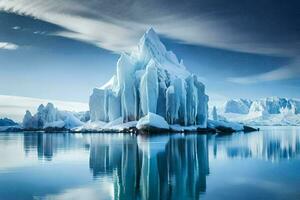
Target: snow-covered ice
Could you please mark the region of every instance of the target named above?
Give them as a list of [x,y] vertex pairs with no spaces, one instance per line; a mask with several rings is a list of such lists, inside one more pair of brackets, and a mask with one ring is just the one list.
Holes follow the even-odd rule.
[[227,101],[224,108],[224,113],[220,114],[228,120],[240,122],[250,125],[254,125],[258,126],[263,125],[300,125],[300,100],[296,99],[291,99],[275,97],[267,97],[269,98],[258,99],[260,100],[239,99],[231,100]]
[[164,118],[156,114],[149,112],[148,113],[148,114],[140,119],[137,124],[136,127],[136,128],[140,129],[155,128],[167,130],[169,130],[169,125]]
[[59,110],[65,110],[73,112],[88,111],[89,109],[88,104],[86,103],[75,102],[65,101],[53,100],[36,98],[26,97],[16,96],[0,95],[0,118],[7,117],[17,122],[22,122],[23,116],[24,118],[24,113],[28,110],[32,113],[36,111],[36,109],[40,104],[44,104],[45,105],[49,102],[53,103]]
[[52,127],[61,128],[65,128],[69,129],[75,127],[77,127],[83,125],[83,121],[82,123],[77,117],[75,117],[73,113],[68,111],[60,111],[56,108],[54,106],[52,103],[49,103],[45,106],[42,104],[38,107],[36,115],[32,115],[30,111],[26,111],[25,115],[24,116],[22,126],[26,129],[40,129]]
[[203,128],[207,127],[208,97],[205,93],[205,86],[200,82],[198,77],[187,71],[182,60],[180,62],[172,51],[167,51],[165,47],[153,29],[151,28],[141,38],[136,51],[134,51],[130,54],[122,53],[117,63],[117,67],[116,74],[105,84],[102,87],[94,89],[89,101],[91,122],[95,121],[110,122],[121,118],[123,123],[133,121],[137,121],[150,113],[161,116],[168,124],[179,124],[183,126],[189,126],[198,125]]
[[6,118],[0,118],[0,126],[10,126],[19,125],[11,119],[4,117]]
[[244,125],[240,123],[236,122],[232,122],[220,120],[216,121],[217,120],[208,120],[208,126],[209,128],[213,128],[222,127],[229,128],[235,131],[243,131],[244,129]]
[[228,100],[225,104],[225,113],[232,113],[245,114],[249,113],[249,110],[252,103],[252,101],[247,99],[231,99],[233,100]]

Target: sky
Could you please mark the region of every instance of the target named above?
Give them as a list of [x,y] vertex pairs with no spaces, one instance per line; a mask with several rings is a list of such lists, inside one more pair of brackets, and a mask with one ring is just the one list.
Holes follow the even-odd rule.
[[94,87],[98,87],[105,83],[116,72],[116,65],[120,52],[129,52],[134,49],[143,33],[152,26],[158,34],[165,46],[183,60],[188,70],[200,77],[204,83],[211,102],[218,103],[231,98],[250,98],[255,99],[271,96],[277,96],[300,99],[300,2],[296,0],[284,1],[263,0],[259,1],[247,0],[236,1],[220,0],[193,0],[186,2],[175,0],[102,0],[85,1],[77,0],[30,0],[0,0],[0,95],[9,95],[82,102],[87,102]]

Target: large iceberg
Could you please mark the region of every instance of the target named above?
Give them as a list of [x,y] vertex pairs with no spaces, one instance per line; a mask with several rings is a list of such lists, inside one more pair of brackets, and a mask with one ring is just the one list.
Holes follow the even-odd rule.
[[89,101],[91,122],[101,121],[104,122],[110,122],[115,120],[121,118],[124,123],[132,121],[137,121],[150,113],[151,117],[154,114],[161,116],[168,124],[179,124],[183,126],[187,126],[196,125],[203,128],[207,128],[208,104],[208,97],[205,93],[205,86],[199,80],[197,76],[187,71],[182,60],[179,62],[177,57],[172,51],[168,51],[152,28],[150,28],[142,37],[139,42],[137,49],[130,54],[122,53],[117,63],[117,67],[116,74],[105,84],[102,87],[94,89]]

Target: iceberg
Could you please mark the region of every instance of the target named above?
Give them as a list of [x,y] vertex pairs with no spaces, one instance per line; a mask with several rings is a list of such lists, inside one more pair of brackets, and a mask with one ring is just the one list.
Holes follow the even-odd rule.
[[241,123],[236,122],[232,122],[221,120],[208,120],[208,127],[213,129],[217,129],[217,131],[225,132],[232,132],[243,131],[245,130],[245,126]]
[[0,118],[0,126],[14,126],[19,124],[15,122],[11,119],[4,117],[6,118]]
[[158,119],[166,125],[164,122],[171,125],[176,124],[183,126],[198,126],[202,128],[207,128],[208,108],[208,97],[205,93],[205,87],[197,76],[188,72],[182,61],[179,61],[177,57],[172,51],[168,51],[155,32],[151,27],[142,37],[139,42],[137,49],[130,54],[122,53],[117,63],[116,74],[105,84],[102,87],[93,89],[89,102],[91,123],[99,121],[108,123],[117,119],[121,118],[123,123],[142,120],[138,125],[146,120]]
[[24,129],[36,129],[57,128],[64,128],[68,129],[76,127],[83,125],[83,121],[82,123],[79,118],[75,117],[75,116],[72,112],[64,111],[59,111],[57,108],[56,109],[52,103],[49,103],[45,106],[42,104],[38,107],[36,115],[32,115],[30,111],[27,110],[24,116],[22,125]]
[[230,113],[247,114],[249,111],[250,107],[252,103],[252,101],[247,99],[231,99],[233,100],[228,100],[225,104],[225,113]]
[[20,125],[11,119],[4,117],[6,118],[0,118],[0,132],[9,131],[16,131],[20,129],[21,127]]
[[296,99],[291,99],[279,97],[266,97],[268,98],[257,99],[259,100],[242,99],[238,99],[230,100],[225,103],[224,111],[221,115],[227,119],[232,121],[241,122],[250,125],[262,126],[269,125],[300,125],[300,100]]

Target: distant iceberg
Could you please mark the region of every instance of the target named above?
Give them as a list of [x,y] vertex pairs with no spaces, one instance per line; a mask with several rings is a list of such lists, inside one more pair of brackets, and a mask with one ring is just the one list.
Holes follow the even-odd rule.
[[0,132],[6,131],[10,130],[8,131],[13,131],[17,129],[20,129],[21,127],[20,125],[11,119],[4,117],[6,118],[0,118]]
[[257,99],[259,100],[243,99],[233,99],[226,102],[224,107],[224,111],[221,115],[227,119],[233,121],[241,122],[246,124],[253,125],[282,125],[300,125],[300,100],[296,99],[292,99],[277,97],[266,97],[268,98]]
[[208,108],[208,97],[205,93],[205,88],[204,84],[200,82],[197,76],[187,71],[182,60],[179,62],[175,54],[171,51],[167,51],[165,47],[153,29],[151,27],[141,38],[137,49],[130,54],[122,53],[117,63],[117,67],[116,74],[105,84],[102,87],[94,89],[89,102],[91,122],[95,122],[99,121],[108,123],[121,118],[123,123],[151,118],[160,119],[159,116],[163,119],[162,123],[166,122],[171,125],[176,124],[183,126],[197,126],[203,128],[207,128]]
[[6,118],[0,118],[0,126],[14,126],[19,124],[15,122],[11,119],[4,117]]
[[71,112],[67,111],[61,111],[54,107],[53,103],[48,103],[45,107],[42,103],[38,108],[36,114],[32,115],[30,111],[27,110],[25,115],[24,116],[22,125],[24,129],[32,129],[36,130],[36,129],[57,128],[64,128],[69,129],[83,125],[84,123],[77,117]]

